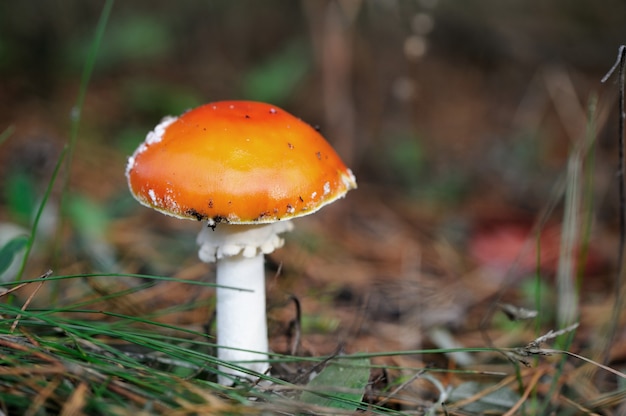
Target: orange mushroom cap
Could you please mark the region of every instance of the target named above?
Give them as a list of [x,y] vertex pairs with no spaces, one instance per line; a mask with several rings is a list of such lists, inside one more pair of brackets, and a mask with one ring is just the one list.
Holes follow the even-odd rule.
[[189,111],[177,118],[165,118],[146,139],[129,159],[126,174],[131,192],[140,203],[166,214],[181,218],[207,220],[212,224],[223,222],[239,224],[267,223],[307,215],[343,196],[351,189],[357,188],[355,177],[324,138],[308,124],[277,107],[263,103],[247,101],[225,101],[207,104]]

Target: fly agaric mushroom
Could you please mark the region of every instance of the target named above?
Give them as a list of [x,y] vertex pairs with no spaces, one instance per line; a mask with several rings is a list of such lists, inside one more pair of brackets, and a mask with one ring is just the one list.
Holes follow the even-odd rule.
[[[278,235],[292,229],[290,219],[311,214],[357,187],[355,177],[325,140],[314,128],[283,110],[269,104],[246,101],[226,101],[207,104],[189,111],[178,117],[165,117],[128,160],[126,174],[131,193],[141,204],[171,216],[206,222],[198,237],[200,259],[205,262],[216,262],[217,303],[216,307],[218,354],[220,359],[260,373],[268,371],[267,355],[269,351],[265,307],[265,280],[263,256],[282,246],[284,241]],[[249,377],[248,373],[220,365],[220,384],[230,384],[234,377]]]

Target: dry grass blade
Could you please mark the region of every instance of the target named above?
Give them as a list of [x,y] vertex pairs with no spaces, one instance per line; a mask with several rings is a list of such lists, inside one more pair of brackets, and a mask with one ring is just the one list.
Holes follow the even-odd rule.
[[611,408],[616,406],[623,405],[626,401],[626,390],[620,390],[602,394],[591,400],[586,403],[587,407],[600,409],[605,408]]
[[539,369],[533,374],[531,379],[526,387],[522,396],[510,410],[506,412],[503,416],[513,416],[520,408],[528,398],[532,390],[535,389],[541,377],[545,374],[545,370]]
[[594,412],[580,404],[569,398],[563,395],[558,395],[559,399],[562,400],[569,405],[574,408],[580,413],[578,414],[583,414],[591,416],[600,416],[600,414]]
[[[49,270],[38,278],[42,280],[38,284],[34,290],[29,296],[20,310],[24,311],[28,307],[36,295],[39,290],[40,290],[44,283],[44,279],[52,275],[52,270]],[[16,317],[13,323],[9,332],[12,333],[14,332],[20,320],[22,315],[20,314],[16,316]]]
[[86,395],[88,391],[88,386],[86,382],[81,382],[77,387],[64,405],[60,412],[60,416],[78,416],[82,414],[82,411],[86,402]]
[[[31,405],[27,410],[23,416],[35,416],[44,405],[50,398],[54,393],[54,392],[62,382],[62,377],[55,377],[52,381],[47,384],[44,388],[39,390],[38,394],[33,398]],[[34,385],[35,391],[37,391],[37,383],[33,383]]]
[[508,376],[500,382],[489,387],[484,389],[478,393],[471,396],[458,401],[453,404],[448,404],[446,408],[450,410],[455,409],[461,409],[472,403],[476,402],[487,396],[516,382],[517,378],[514,376]]
[[383,406],[393,399],[404,389],[409,385],[422,376],[425,372],[425,370],[421,370],[395,388],[385,397],[377,403],[377,406]]
[[[42,361],[52,364],[54,368],[63,369],[62,363],[56,358],[42,352],[24,342],[24,343],[12,341],[11,339],[17,340],[17,337],[12,337],[0,336],[0,347],[4,347],[9,350],[25,352]],[[0,373],[9,374],[14,372],[11,370],[20,370],[19,368],[15,369],[8,367],[0,367]],[[14,373],[19,375],[19,371]]]
[[[78,396],[75,390],[69,398],[52,397],[55,390],[64,382],[78,380],[83,384],[95,386],[102,386],[106,385],[106,389],[140,408],[144,407],[149,404],[156,411],[162,414],[168,413],[172,409],[165,404],[147,397],[146,393],[122,381],[108,377],[93,368],[87,363],[82,364],[74,361],[65,361],[54,356],[53,352],[46,353],[29,344],[27,340],[12,336],[9,340],[6,336],[0,338],[0,346],[9,350],[9,355],[1,357],[8,364],[15,364],[14,366],[8,365],[0,366],[0,376],[7,377],[15,377],[21,380],[17,385],[20,389],[24,388],[39,392],[34,400],[32,408],[36,410],[41,408],[43,403],[52,401],[58,403],[73,402],[77,409],[80,400],[85,400],[85,394]],[[67,408],[68,412],[73,408]],[[9,357],[20,357],[15,359]],[[45,386],[42,390],[41,385]]]
[[579,242],[581,199],[581,178],[582,164],[580,151],[575,150],[571,152],[567,167],[567,182],[565,195],[564,214],[561,241],[561,248],[559,258],[557,274],[557,291],[558,295],[557,316],[558,325],[562,327],[573,323],[577,318],[579,311],[578,295],[576,285],[576,267],[577,257],[576,253]]
[[623,379],[626,379],[626,374],[588,358],[568,351],[549,349],[540,349],[542,355],[558,354],[562,354],[570,356],[576,358],[594,365]]

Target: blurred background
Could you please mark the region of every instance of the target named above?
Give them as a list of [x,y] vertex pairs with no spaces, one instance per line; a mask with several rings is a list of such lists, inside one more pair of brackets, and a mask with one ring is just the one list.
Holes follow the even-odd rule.
[[[581,149],[582,176],[589,180],[584,204],[591,225],[585,262],[583,304],[595,307],[609,297],[617,248],[616,78],[602,85],[599,81],[614,63],[618,47],[626,41],[626,3],[618,0],[524,0],[362,0],[115,1],[98,51],[92,45],[104,1],[55,0],[0,3],[0,244],[28,230],[63,148],[69,141],[84,67],[95,51],[95,64],[82,109],[75,147],[63,164],[40,224],[36,245],[23,276],[33,279],[52,267],[56,274],[99,272],[145,273],[211,280],[211,268],[196,260],[195,235],[200,224],[170,219],[139,206],[129,195],[124,175],[126,159],[162,117],[208,102],[232,98],[272,102],[317,127],[356,174],[360,188],[316,215],[298,220],[286,246],[269,257],[270,293],[275,349],[285,348],[280,337],[292,314],[287,295],[296,294],[302,302],[310,351],[334,350],[337,340],[357,343],[357,349],[413,348],[422,344],[428,329],[440,326],[475,331],[491,306],[502,299],[532,306],[524,285],[540,272],[548,288],[546,306],[553,295],[563,208],[562,197],[568,159],[573,149]],[[52,297],[76,297],[105,290],[94,282],[37,296],[36,302],[45,305]],[[153,289],[142,296],[154,308],[180,301],[190,294]],[[170,318],[200,326],[213,309],[209,292],[204,303],[187,318]],[[541,231],[541,256],[537,256],[533,231]],[[591,147],[589,137],[594,128],[598,138]],[[464,345],[481,343],[468,336]],[[128,302],[110,307],[131,308]],[[546,311],[546,324],[554,318]]]

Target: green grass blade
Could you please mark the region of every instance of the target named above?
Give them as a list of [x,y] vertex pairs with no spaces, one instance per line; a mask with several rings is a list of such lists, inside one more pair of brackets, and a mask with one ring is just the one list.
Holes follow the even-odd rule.
[[108,0],[103,7],[96,29],[95,36],[89,54],[82,73],[80,87],[76,103],[72,110],[71,117],[71,130],[69,147],[70,148],[67,162],[68,166],[67,174],[69,178],[69,168],[71,164],[74,150],[77,139],[81,115],[90,79],[94,68],[100,45],[104,36],[105,29],[115,0]]
[[27,263],[34,243],[39,223],[45,207],[49,199],[55,182],[66,155],[67,149],[66,145],[59,156],[50,180],[47,187],[43,198],[37,210],[30,234],[25,254],[23,258],[17,275],[15,281],[21,281]]
[[63,229],[63,219],[66,213],[67,197],[67,190],[69,186],[69,180],[71,173],[71,167],[78,135],[82,111],[90,79],[93,72],[100,45],[104,36],[105,29],[115,0],[107,0],[103,7],[96,29],[94,39],[87,60],[83,69],[77,100],[71,111],[70,119],[71,121],[69,142],[66,147],[67,151],[66,167],[61,195],[61,224],[58,229],[57,240],[60,240],[60,234]]

